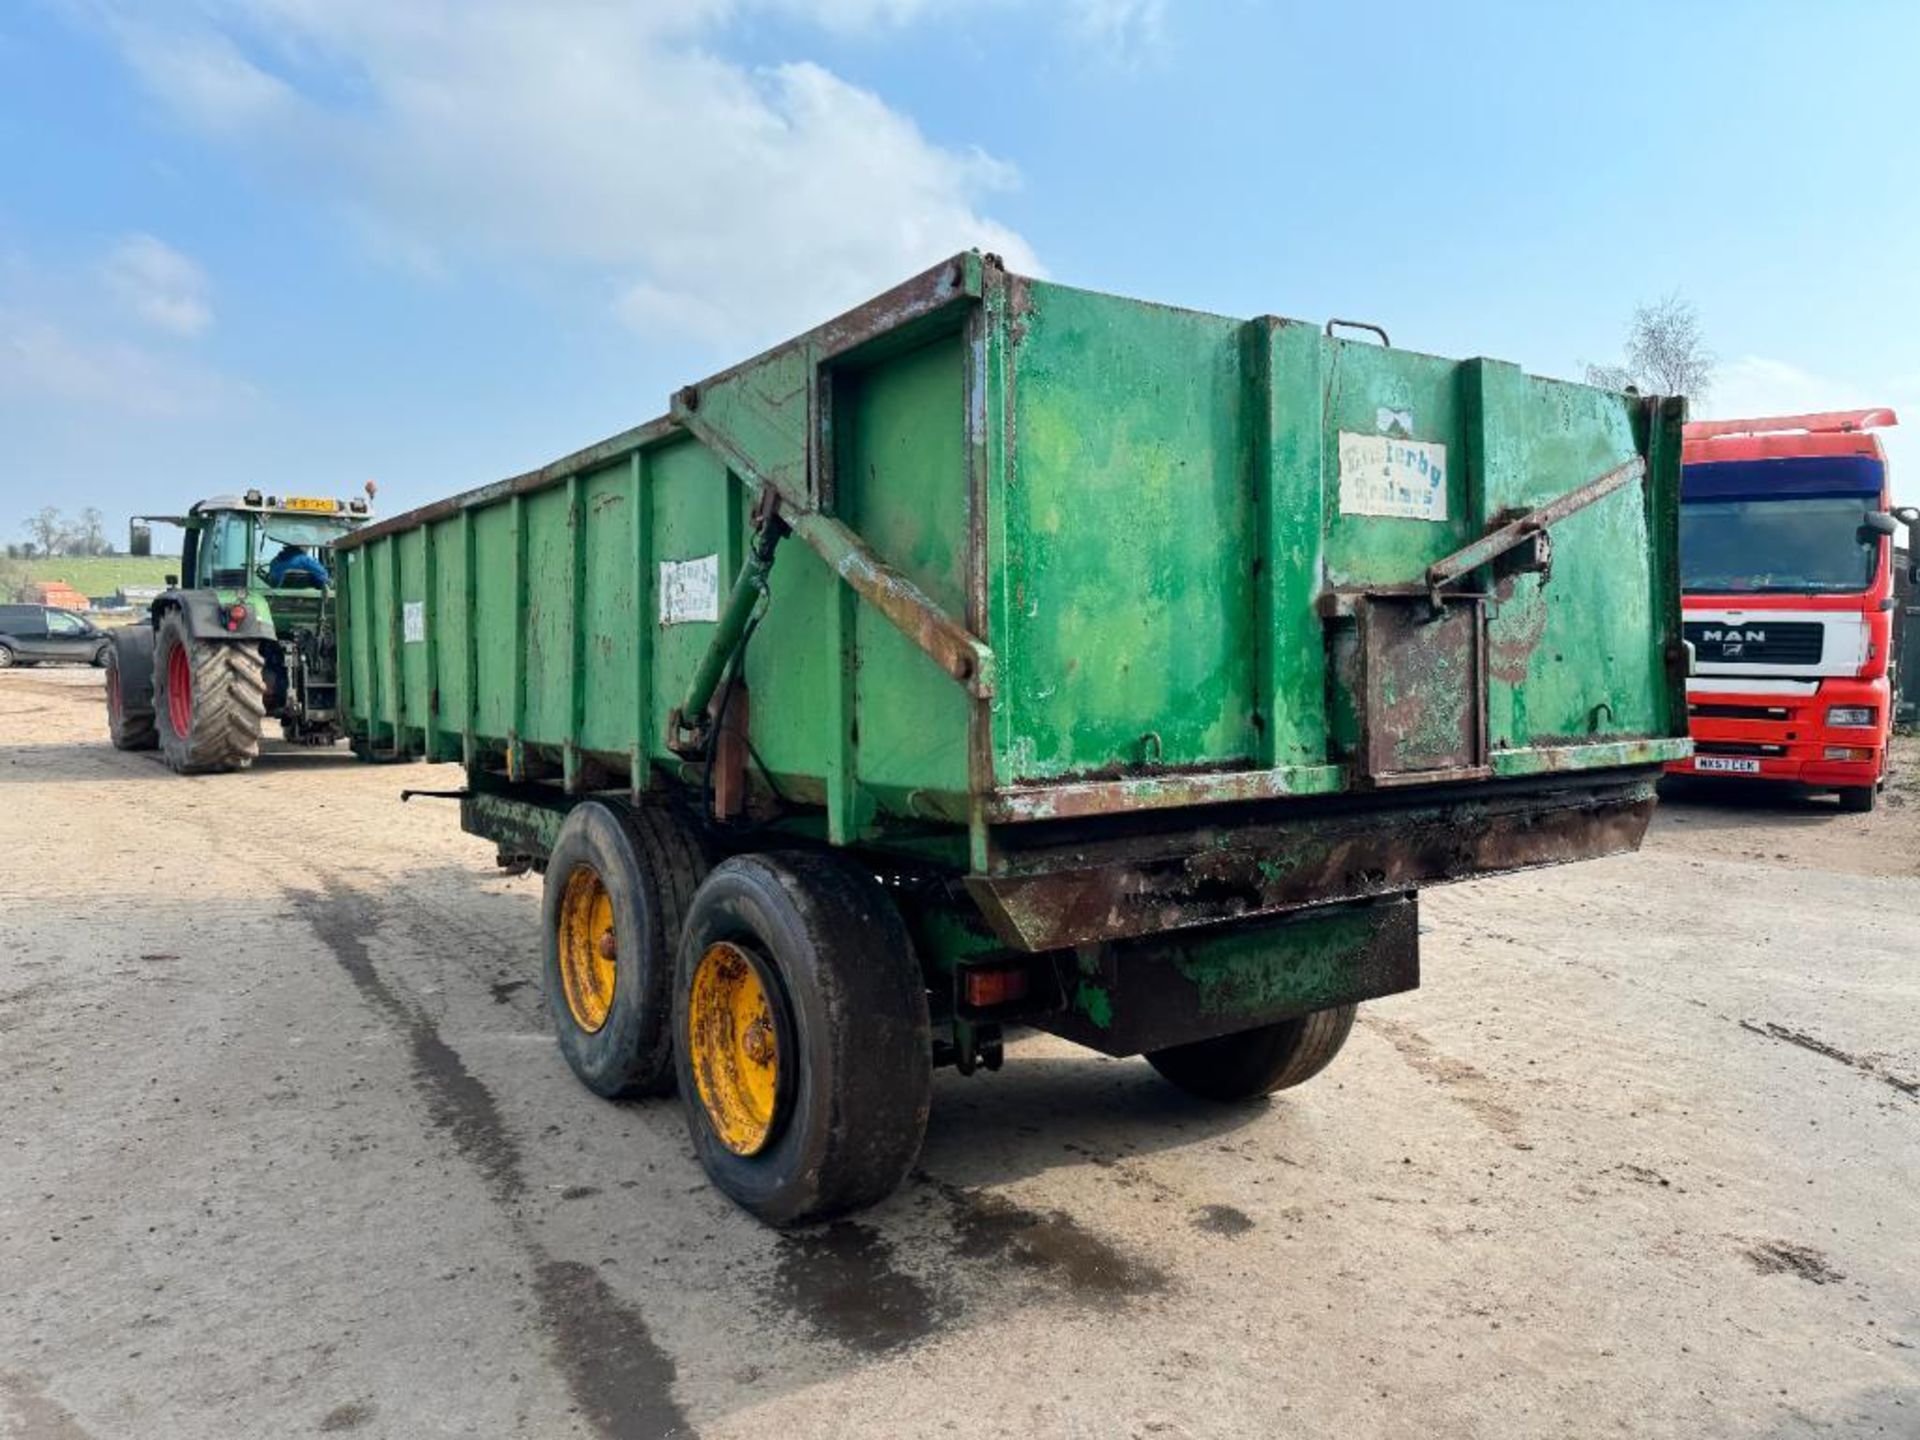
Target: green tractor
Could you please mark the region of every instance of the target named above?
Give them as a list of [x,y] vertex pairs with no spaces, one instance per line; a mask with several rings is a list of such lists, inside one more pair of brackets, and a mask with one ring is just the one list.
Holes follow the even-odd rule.
[[329,745],[343,735],[337,701],[332,544],[370,519],[368,498],[349,501],[264,495],[258,490],[200,501],[183,516],[138,516],[133,533],[135,553],[141,553],[154,521],[183,527],[182,571],[152,603],[149,618],[115,633],[106,661],[106,696],[111,739],[119,750],[159,749],[170,768],[183,775],[244,770],[258,755],[264,721],[276,718],[289,742]]

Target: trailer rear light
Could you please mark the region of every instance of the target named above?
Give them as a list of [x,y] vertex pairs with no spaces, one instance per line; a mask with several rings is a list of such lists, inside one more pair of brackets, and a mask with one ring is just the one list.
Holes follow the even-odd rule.
[[1870,762],[1874,757],[1874,750],[1866,747],[1828,746],[1824,750],[1823,759],[1831,761]]
[[226,610],[224,617],[225,628],[230,632],[238,629],[248,618],[248,610],[245,604],[235,603]]
[[1028,971],[1024,965],[1003,967],[979,967],[967,969],[964,974],[963,993],[965,1001],[971,1008],[987,1009],[1006,1005],[1025,998],[1029,992],[1030,982]]
[[1829,726],[1844,727],[1871,727],[1876,724],[1877,712],[1874,707],[1832,707],[1827,710],[1826,722]]

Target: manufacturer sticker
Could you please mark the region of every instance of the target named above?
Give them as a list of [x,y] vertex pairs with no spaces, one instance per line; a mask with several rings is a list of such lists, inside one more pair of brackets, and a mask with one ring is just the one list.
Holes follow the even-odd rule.
[[405,601],[403,605],[403,643],[424,643],[425,635],[424,601]]
[[717,553],[684,561],[664,561],[660,563],[659,585],[660,625],[672,625],[699,621],[713,622],[719,619],[719,563]]
[[1343,431],[1339,435],[1339,493],[1341,513],[1445,521],[1447,517],[1447,458],[1444,444]]

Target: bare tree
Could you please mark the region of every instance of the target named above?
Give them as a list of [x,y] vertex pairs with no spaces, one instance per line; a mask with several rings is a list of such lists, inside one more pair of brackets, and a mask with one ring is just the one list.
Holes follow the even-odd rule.
[[1696,309],[1676,291],[1659,300],[1637,305],[1630,323],[1623,364],[1611,365],[1589,364],[1586,368],[1587,383],[1613,389],[1633,388],[1645,393],[1686,396],[1699,401],[1710,389],[1717,358],[1706,347]]
[[42,555],[56,554],[66,536],[66,523],[63,516],[55,507],[44,507],[27,520],[25,528],[37,543]]
[[70,533],[69,551],[75,555],[98,556],[110,553],[111,547],[106,535],[102,512],[96,507],[88,506],[81,511],[78,520]]

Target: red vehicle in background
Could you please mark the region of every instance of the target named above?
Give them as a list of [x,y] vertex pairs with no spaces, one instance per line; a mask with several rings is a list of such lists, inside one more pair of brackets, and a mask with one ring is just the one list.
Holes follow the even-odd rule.
[[1885,454],[1873,430],[1898,423],[1891,409],[1689,423],[1684,432],[1680,551],[1684,633],[1695,654],[1687,695],[1694,757],[1669,764],[1670,773],[1767,779],[1836,791],[1845,810],[1870,811],[1886,777],[1892,716],[1894,537],[1900,521],[1915,526],[1920,512],[1893,509]]

